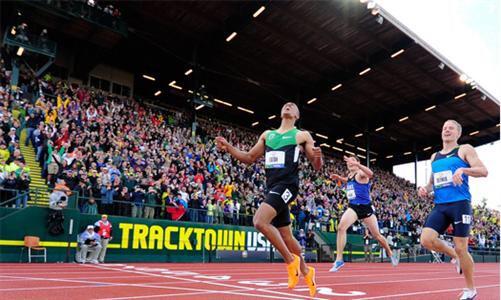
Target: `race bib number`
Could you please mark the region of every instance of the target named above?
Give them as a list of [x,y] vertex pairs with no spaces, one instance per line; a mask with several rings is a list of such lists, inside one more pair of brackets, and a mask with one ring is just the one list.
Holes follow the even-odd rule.
[[281,196],[285,203],[286,203],[291,199],[293,195],[289,190],[290,189],[286,189],[282,194]]
[[465,224],[471,224],[472,219],[471,215],[464,215],[463,213],[462,218],[462,223]]
[[437,188],[441,188],[446,187],[452,185],[453,181],[452,179],[453,175],[451,170],[445,170],[447,171],[438,172],[433,174],[434,182],[434,187]]
[[352,200],[356,198],[356,194],[353,186],[352,185],[348,185],[346,191],[347,198],[350,200]]
[[285,152],[283,151],[271,151],[266,153],[265,158],[265,168],[284,168],[285,166]]

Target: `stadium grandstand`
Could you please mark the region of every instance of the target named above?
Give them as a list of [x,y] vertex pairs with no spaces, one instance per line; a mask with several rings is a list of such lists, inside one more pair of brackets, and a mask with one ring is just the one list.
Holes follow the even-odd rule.
[[[253,263],[282,262],[282,257],[253,226],[254,215],[267,195],[265,161],[245,165],[217,147],[215,137],[223,137],[239,149],[250,150],[265,130],[280,127],[280,109],[286,102],[294,102],[302,113],[296,127],[309,132],[324,154],[324,166],[318,172],[301,157],[298,196],[289,204],[293,233],[300,244],[306,260],[316,265],[319,286],[332,279],[342,283],[343,273],[329,279],[321,262],[332,262],[336,255],[336,235],[341,217],[349,205],[344,184],[331,175],[347,173],[343,156],[355,156],[374,172],[370,193],[381,233],[399,254],[401,274],[387,267],[389,258],[359,221],[349,228],[344,260],[357,263],[345,267],[349,278],[366,268],[375,277],[393,274],[393,281],[408,274],[413,281],[422,281],[411,272],[441,272],[428,262],[449,261],[445,256],[429,252],[420,245],[420,235],[434,200],[420,198],[415,185],[391,172],[394,165],[425,160],[442,148],[440,133],[445,120],[454,119],[463,125],[460,143],[478,146],[499,140],[499,100],[472,79],[461,77],[463,72],[373,1],[340,0],[336,1],[68,1],[1,1],[0,114],[0,263],[0,291],[10,299],[30,299],[43,294],[42,298],[61,299],[71,294],[63,282],[80,283],[76,288],[94,289],[102,281],[103,293],[93,292],[80,299],[101,298],[182,297],[214,299],[243,297],[290,299],[304,299],[308,289],[278,292],[280,279],[258,280],[281,268],[274,265]],[[499,262],[500,213],[483,203],[474,205],[469,248],[476,262],[487,262],[477,267],[484,294],[499,292],[499,275],[491,280]],[[44,249],[46,262],[86,262],[87,245],[81,238],[91,224],[101,236],[107,219],[113,226],[112,234],[104,234],[108,251],[92,259],[93,265],[82,269],[79,264],[53,265],[54,272],[45,279],[41,278],[51,267],[36,268],[14,263],[31,261],[32,251]],[[353,286],[356,282],[345,281],[348,286],[325,287],[319,298],[376,296],[382,298],[393,292]],[[63,276],[81,270],[112,276],[153,278],[150,284],[144,279],[105,281]],[[253,275],[233,275],[240,283],[228,278],[232,268],[248,268]],[[160,280],[168,280],[174,285],[186,280],[186,288],[162,289]],[[29,282],[36,277],[61,288],[50,290]],[[42,242],[24,251],[29,236],[37,236]],[[452,242],[452,226],[442,238]],[[401,293],[406,293],[406,283],[395,283]],[[413,292],[423,296],[427,291],[416,287]],[[462,287],[462,278],[456,275],[456,287]],[[444,289],[427,282],[435,291]],[[200,262],[233,263],[204,265]]]

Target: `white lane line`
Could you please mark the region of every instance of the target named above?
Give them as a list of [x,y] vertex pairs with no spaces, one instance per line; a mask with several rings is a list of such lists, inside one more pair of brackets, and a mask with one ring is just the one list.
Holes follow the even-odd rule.
[[[399,283],[417,282],[422,281],[448,280],[455,280],[463,278],[459,275],[454,277],[430,278],[422,279],[396,280],[379,281],[365,282],[348,282],[329,284],[318,283],[318,278],[322,278],[317,276],[317,285],[322,287],[337,286],[350,286],[355,285],[376,284]],[[494,277],[500,277],[495,275],[483,275],[479,276],[475,276],[475,278]],[[274,287],[270,288],[266,288],[271,290],[278,289],[283,289],[283,287]],[[302,285],[298,285],[297,288],[302,288],[308,286]]]
[[[28,277],[27,279],[43,281],[67,282],[72,283],[85,283],[90,284],[86,286],[86,288],[93,287],[91,288],[114,287],[120,286],[129,287],[155,288],[160,289],[167,289],[187,291],[205,292],[207,289],[186,288],[180,287],[173,287],[159,286],[152,284],[144,283],[146,284],[130,283],[108,283],[91,281],[87,281],[66,279],[42,278],[38,278]],[[19,290],[19,291],[24,290],[40,290],[47,289],[47,287],[34,287],[32,288],[24,288],[4,289],[0,289],[0,291]],[[64,288],[73,288],[73,286],[63,287]],[[23,277],[16,277],[19,279],[26,279]],[[239,290],[243,290],[243,288],[238,288]]]
[[[407,275],[417,275],[428,276],[428,274],[416,273],[406,273],[384,274],[378,274],[356,275],[343,275],[339,274],[335,275],[330,275],[334,273],[326,273],[322,272],[322,273],[318,272],[316,278],[319,279],[332,279],[330,278],[336,279],[356,277],[356,278],[365,277],[390,277],[394,276],[395,277],[399,277]],[[273,277],[265,277],[259,276],[259,280],[283,280],[286,275],[282,271],[283,276]],[[223,282],[236,282],[248,279],[249,278],[232,278]],[[436,272],[433,274],[445,274],[443,275],[449,274],[454,272],[452,271],[448,272]],[[231,273],[225,273],[223,274],[233,276]],[[269,273],[259,273],[263,275],[267,275]],[[322,274],[328,275],[324,277]]]
[[[79,272],[14,272],[10,273],[6,272],[2,272],[2,276],[1,274],[0,277],[3,277],[5,275],[15,275],[13,276],[20,275],[50,275],[69,274],[75,274],[79,275],[84,274],[97,274],[94,272],[83,271]],[[101,272],[104,273],[112,273],[115,271],[107,271],[105,272]]]
[[[136,274],[149,275],[157,277],[161,277],[179,280],[184,281],[189,281],[195,283],[200,283],[210,285],[235,289],[243,289],[249,291],[256,291],[270,293],[287,296],[289,297],[322,300],[328,300],[324,298],[313,298],[308,296],[298,295],[293,294],[261,289],[253,288],[222,283],[199,280],[168,275],[162,274],[158,274],[150,273],[128,269],[117,269],[117,271],[124,272],[134,273]],[[96,268],[98,269],[109,270],[109,268],[104,267],[97,265],[88,265],[88,267]],[[265,297],[265,295],[258,295],[261,297]]]
[[87,285],[81,285],[79,286],[61,286],[41,287],[37,287],[27,288],[29,287],[21,288],[12,288],[0,289],[1,292],[5,292],[24,291],[31,291],[36,290],[34,291],[43,290],[47,290],[58,289],[56,290],[65,289],[71,289],[88,288],[92,287],[93,288],[105,287],[114,286],[112,285],[101,286]]
[[[65,277],[68,279],[79,280],[83,280],[102,279],[116,279],[135,278],[147,278],[151,276],[142,275],[138,275],[140,276],[112,276],[114,277],[106,276],[86,277]],[[19,281],[19,279],[0,279],[0,282]],[[26,276],[25,280],[38,280],[36,279],[32,279]],[[48,276],[46,279],[50,279]],[[53,279],[57,279],[59,278],[55,278]]]
[[119,300],[134,299],[155,298],[160,297],[165,298],[163,297],[183,296],[196,295],[217,294],[228,294],[235,295],[250,296],[254,296],[257,298],[286,299],[284,300],[303,300],[300,298],[294,298],[277,296],[267,295],[253,294],[249,294],[238,292],[242,290],[228,291],[217,291],[213,291],[199,292],[188,293],[166,294],[153,295],[137,296],[122,297],[114,298],[100,298],[94,300]]
[[168,297],[180,296],[201,295],[205,295],[209,294],[220,293],[219,291],[208,291],[204,292],[194,292],[186,293],[166,294],[158,294],[154,295],[136,296],[122,297],[106,298],[99,298],[95,300],[114,300],[133,299],[139,299],[152,298],[163,297],[161,298]]
[[[398,294],[388,295],[373,297],[359,298],[355,300],[361,300],[380,299],[384,299],[407,296],[420,295],[424,294],[441,293],[456,291],[462,291],[462,288],[456,288],[454,289],[434,290],[421,291],[421,292],[406,293]],[[500,285],[499,284],[495,285],[487,285],[474,287],[477,289],[490,288],[495,287],[499,287]]]

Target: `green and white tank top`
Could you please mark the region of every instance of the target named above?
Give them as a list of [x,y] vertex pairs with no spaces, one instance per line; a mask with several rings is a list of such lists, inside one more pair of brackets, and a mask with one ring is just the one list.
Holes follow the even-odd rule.
[[274,130],[267,133],[265,138],[266,142],[265,157],[265,170],[267,182],[267,187],[270,188],[278,184],[289,184],[299,186],[299,181],[298,170],[300,149],[296,141],[296,134],[300,131],[296,128],[293,129],[281,134]]

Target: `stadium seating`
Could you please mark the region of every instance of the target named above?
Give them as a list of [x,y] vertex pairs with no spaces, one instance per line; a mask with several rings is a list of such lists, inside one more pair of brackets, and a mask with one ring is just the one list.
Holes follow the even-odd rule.
[[[36,79],[24,68],[18,87],[22,93],[13,93],[9,87],[9,66],[2,61],[0,80],[0,146],[0,172],[1,199],[19,198],[17,190],[30,189],[28,204],[47,204],[47,186],[53,188],[59,179],[78,197],[76,204],[82,213],[103,213],[141,217],[175,219],[217,223],[252,225],[252,215],[263,199],[265,187],[263,162],[247,166],[216,150],[213,139],[217,135],[225,136],[231,143],[243,149],[249,149],[257,139],[259,133],[229,126],[207,119],[199,120],[200,131],[192,138],[189,111],[160,111],[129,98],[121,98],[82,86],[74,86],[65,81],[58,81],[48,76]],[[331,173],[345,174],[346,169],[341,159],[329,157],[323,170],[318,173],[305,164],[300,173],[301,189],[298,197],[291,206],[291,213],[295,228],[335,231],[339,219],[347,204],[341,183],[330,180]],[[412,184],[387,171],[374,167],[375,174],[371,191],[381,228],[385,231],[410,232],[417,235],[433,202],[419,199]],[[475,207],[474,241],[487,240],[481,244],[487,247],[499,244],[499,213],[484,206]],[[21,176],[23,169],[31,178],[28,187],[22,185]],[[24,143],[29,134],[30,139],[27,147]],[[16,205],[12,202],[3,205]]]

